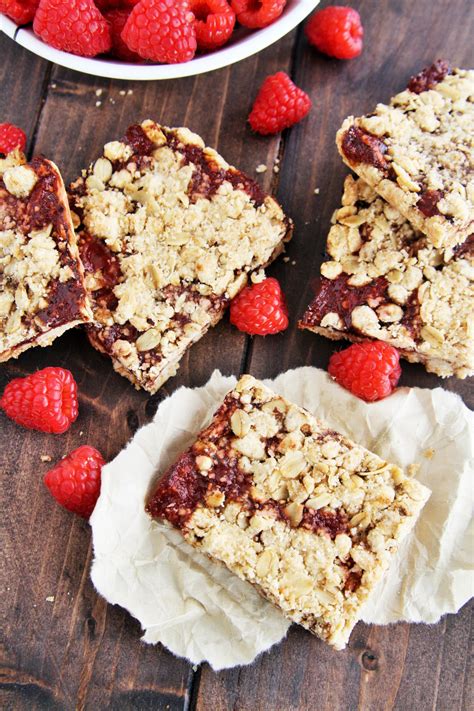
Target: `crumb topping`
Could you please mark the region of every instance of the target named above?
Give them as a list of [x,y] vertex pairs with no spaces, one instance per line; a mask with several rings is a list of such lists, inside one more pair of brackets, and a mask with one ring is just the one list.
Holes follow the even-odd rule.
[[438,63],[413,79],[408,89],[396,95],[388,105],[378,104],[372,114],[358,118],[348,117],[338,133],[337,142],[341,156],[352,169],[406,217],[438,247],[452,246],[465,240],[474,229],[474,157],[472,135],[472,126],[474,122],[474,71],[457,69],[448,74],[443,63]]
[[146,508],[152,516],[166,519],[179,528],[188,542],[224,563],[234,572],[255,585],[291,619],[300,623],[339,648],[344,645],[358,617],[360,607],[386,567],[403,531],[413,523],[427,496],[425,488],[409,479],[394,465],[388,463],[316,420],[311,414],[272,392],[250,376],[244,376],[227,396],[208,427],[200,433],[194,445],[180,457],[160,481]]
[[77,249],[60,176],[55,166],[44,158],[36,158],[27,166],[24,157],[19,154],[2,161],[0,172],[0,359],[5,360],[18,354],[54,329],[90,319],[77,254]]
[[464,244],[452,249],[443,250],[435,247],[394,208],[383,200],[364,182],[347,176],[341,208],[335,212],[327,243],[328,260],[321,265],[322,279],[314,299],[303,318],[301,326],[327,328],[334,332],[353,333],[357,336],[373,338],[389,342],[403,352],[416,352],[422,360],[427,359],[440,375],[456,374],[462,378],[474,371],[474,321],[472,311],[474,299],[474,244],[471,237]]
[[168,129],[147,121],[128,129],[124,140],[106,143],[104,153],[70,189],[71,204],[75,213],[80,247],[87,274],[86,283],[94,304],[95,325],[90,328],[94,343],[113,356],[138,384],[153,392],[165,363],[171,359],[179,360],[185,348],[219,318],[229,300],[242,288],[249,272],[269,262],[290,235],[290,223],[275,200],[263,194],[255,182],[229,165],[213,150],[206,147],[200,138],[186,129]]

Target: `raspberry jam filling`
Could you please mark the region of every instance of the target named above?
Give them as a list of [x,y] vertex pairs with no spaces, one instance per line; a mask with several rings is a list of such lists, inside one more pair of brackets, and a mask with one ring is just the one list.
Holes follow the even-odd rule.
[[[290,523],[283,504],[271,498],[263,502],[254,500],[250,494],[252,483],[252,476],[239,468],[237,455],[230,445],[233,435],[230,423],[230,417],[239,404],[232,396],[227,396],[223,404],[217,412],[211,425],[199,435],[199,439],[168,471],[160,481],[146,508],[152,517],[164,518],[178,528],[183,528],[199,505],[205,503],[206,496],[211,493],[220,492],[224,494],[226,504],[230,501],[240,501],[249,514],[257,510],[272,510],[277,519]],[[300,526],[314,532],[326,532],[332,539],[349,528],[347,515],[341,510],[330,511],[322,509],[316,510],[305,508]],[[212,466],[204,474],[197,468],[196,459],[199,455],[212,458]]]
[[[194,164],[195,168],[188,191],[193,200],[200,198],[209,199],[216,193],[223,182],[227,181],[231,183],[234,188],[246,192],[257,208],[265,201],[265,194],[257,183],[246,175],[235,169],[222,169],[208,156],[200,146],[181,143],[174,132],[161,128],[167,140],[167,146],[173,150],[182,154],[186,163]],[[148,156],[159,147],[151,141],[141,126],[137,124],[128,128],[124,141],[130,145],[135,155],[141,158]]]
[[48,306],[36,313],[35,318],[41,320],[47,327],[54,328],[63,325],[73,320],[82,319],[80,305],[84,299],[84,291],[78,279],[62,283],[58,279],[50,283],[48,294]]
[[385,277],[379,277],[367,285],[359,287],[352,286],[348,284],[350,276],[346,274],[342,274],[333,280],[322,277],[313,300],[306,311],[301,322],[300,327],[320,325],[323,317],[329,313],[336,313],[343,320],[346,329],[352,329],[352,312],[358,306],[366,304],[374,308],[389,302],[388,295],[388,283]]
[[89,234],[85,232],[81,232],[79,239],[79,251],[84,267],[86,273],[94,273],[100,270],[101,279],[105,287],[111,288],[119,282],[122,276],[120,265],[118,258],[109,248],[103,240]]
[[430,217],[441,214],[437,206],[438,203],[444,195],[443,191],[439,190],[425,190],[421,195],[416,204],[418,208],[426,217]]
[[427,90],[433,89],[437,84],[443,80],[450,71],[448,63],[444,60],[437,60],[434,64],[424,69],[419,73],[411,78],[407,86],[408,90],[414,93],[419,94]]
[[342,143],[342,149],[347,159],[353,163],[364,163],[372,165],[381,170],[388,172],[389,165],[384,156],[387,151],[387,145],[374,135],[356,126],[351,126],[344,135]]

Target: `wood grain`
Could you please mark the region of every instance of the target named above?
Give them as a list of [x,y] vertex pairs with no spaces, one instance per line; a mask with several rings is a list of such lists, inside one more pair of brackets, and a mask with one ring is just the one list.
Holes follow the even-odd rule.
[[[308,363],[324,367],[334,346],[322,338],[292,329],[274,338],[249,340],[224,321],[189,351],[177,376],[152,397],[132,389],[88,343],[82,331],[69,332],[48,349],[35,349],[0,367],[0,391],[10,379],[50,364],[70,367],[80,386],[80,417],[67,434],[58,437],[26,432],[2,417],[0,463],[2,475],[3,549],[1,572],[6,583],[0,603],[3,625],[0,706],[6,709],[152,709],[176,711],[268,711],[272,710],[355,711],[467,711],[472,708],[473,674],[468,664],[471,641],[472,605],[432,626],[356,627],[348,649],[337,654],[303,630],[292,627],[286,640],[250,666],[216,674],[205,665],[197,671],[162,648],[142,645],[139,626],[124,610],[107,605],[94,591],[88,577],[92,553],[88,524],[56,507],[40,480],[49,466],[39,459],[45,453],[54,461],[84,442],[97,446],[108,460],[116,454],[139,427],[153,415],[159,402],[181,385],[202,385],[217,366],[225,373],[251,372],[268,378],[285,369]],[[69,182],[98,154],[101,144],[120,135],[128,124],[149,117],[169,125],[188,125],[233,163],[252,175],[260,162],[270,167],[258,180],[276,193],[296,225],[295,239],[289,248],[290,263],[280,262],[269,270],[280,278],[288,297],[293,324],[302,313],[311,296],[311,279],[318,273],[331,214],[339,202],[345,170],[334,147],[335,130],[346,115],[367,110],[402,87],[409,75],[440,55],[461,66],[473,62],[469,54],[474,20],[469,0],[435,3],[404,0],[390,3],[363,0],[358,4],[366,30],[366,47],[360,59],[345,63],[323,58],[308,47],[301,29],[259,55],[213,74],[169,82],[121,82],[92,78],[45,63],[0,36],[0,116],[21,125],[29,135],[29,154],[40,152],[54,159]],[[271,139],[254,136],[244,122],[262,77],[281,69],[287,70],[311,96],[315,105],[308,119],[290,131]],[[404,383],[436,388],[441,382],[420,367],[404,365]],[[474,397],[470,383],[449,379],[442,386],[461,394],[472,405]],[[278,173],[271,170],[279,158]]]

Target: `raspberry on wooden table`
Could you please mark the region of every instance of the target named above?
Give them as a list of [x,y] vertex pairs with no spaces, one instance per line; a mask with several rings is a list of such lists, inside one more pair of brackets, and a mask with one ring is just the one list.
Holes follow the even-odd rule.
[[40,0],[0,0],[0,13],[3,13],[11,19],[18,25],[22,25],[27,24],[33,20],[39,1]]
[[126,62],[134,63],[138,63],[142,62],[141,56],[129,49],[127,45],[121,36],[122,32],[130,14],[130,9],[113,9],[104,12],[104,16],[110,25],[112,40],[112,48],[110,52],[111,55]]
[[57,367],[48,367],[25,377],[13,379],[6,387],[0,401],[0,406],[8,417],[24,427],[50,433],[61,434],[65,432],[76,419],[78,415],[77,386],[72,374],[69,370]]
[[230,307],[230,322],[240,330],[250,335],[266,335],[275,334],[284,330],[288,327],[288,312],[285,300],[279,283],[277,279],[270,277],[259,283],[245,287],[232,301]]
[[111,46],[111,35],[109,25],[92,0],[40,0],[33,24],[33,30],[43,41],[57,49],[72,53],[81,56],[92,57],[110,50]]
[[263,83],[257,96],[248,120],[253,130],[264,135],[277,133],[297,123],[305,117],[311,109],[312,103],[308,95],[301,89],[296,86],[285,72],[279,72],[266,78]]
[[24,151],[26,144],[26,136],[22,129],[10,123],[0,123],[0,153],[7,155],[8,154],[16,149]]
[[194,24],[196,35],[198,50],[213,50],[220,47],[226,43],[231,36],[234,29],[236,17],[234,12],[226,0],[190,0],[190,8],[195,17]]
[[179,63],[191,60],[194,56],[197,45],[194,24],[194,16],[190,10],[188,0],[141,0],[133,9],[122,33],[122,38],[131,50],[138,53],[141,57],[155,62],[170,63]]
[[66,509],[88,519],[93,511],[100,493],[102,467],[105,463],[103,457],[94,447],[83,445],[72,452],[46,473],[43,481],[55,499]]
[[262,28],[267,26],[276,20],[281,14],[286,4],[286,0],[232,0],[231,5],[237,16],[238,22],[242,25],[249,28]]
[[351,59],[361,54],[363,45],[363,29],[359,13],[354,8],[343,6],[329,6],[316,12],[308,21],[304,30],[310,43],[323,53],[339,59]]
[[398,351],[392,346],[380,341],[366,341],[354,344],[339,352],[334,353],[330,358],[328,369],[329,374],[342,386],[358,397],[369,402],[380,400],[388,396],[395,389],[401,374]]

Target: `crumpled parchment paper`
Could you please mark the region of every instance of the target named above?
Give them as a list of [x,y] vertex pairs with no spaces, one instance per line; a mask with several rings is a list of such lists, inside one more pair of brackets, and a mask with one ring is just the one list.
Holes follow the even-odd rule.
[[[215,371],[207,385],[198,389],[181,388],[161,404],[152,422],[139,430],[124,450],[103,469],[101,494],[91,519],[94,553],[91,577],[96,588],[109,602],[126,608],[142,625],[145,643],[161,643],[174,653],[196,664],[206,660],[216,670],[248,663],[285,636],[290,623],[249,585],[186,544],[179,533],[149,519],[143,505],[157,479],[185,448],[190,445],[237,380]],[[435,623],[445,613],[455,612],[474,594],[473,554],[474,547],[473,504],[474,417],[458,396],[442,389],[402,388],[380,403],[366,404],[335,384],[323,370],[304,366],[263,382],[277,392],[314,413],[319,418],[367,448],[407,469],[411,464],[416,477],[433,491],[412,534],[404,541],[387,574],[364,608],[364,621],[379,624],[403,621]]]

